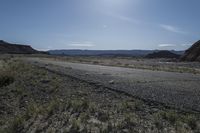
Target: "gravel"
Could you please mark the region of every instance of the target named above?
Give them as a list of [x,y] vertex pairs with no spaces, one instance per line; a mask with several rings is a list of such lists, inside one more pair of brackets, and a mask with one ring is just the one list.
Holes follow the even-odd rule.
[[146,101],[162,104],[170,107],[182,109],[183,110],[200,112],[200,75],[198,74],[185,73],[167,72],[146,70],[138,69],[134,69],[118,67],[114,67],[95,65],[84,64],[76,63],[72,63],[61,61],[55,61],[46,59],[38,58],[26,58],[26,60],[39,66],[44,67],[52,71],[74,77],[88,82],[105,86],[110,88],[133,96]]

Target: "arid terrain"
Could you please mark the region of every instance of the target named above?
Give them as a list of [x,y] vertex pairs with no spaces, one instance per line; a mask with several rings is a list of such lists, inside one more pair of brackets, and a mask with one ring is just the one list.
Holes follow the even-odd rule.
[[98,56],[43,56],[43,58],[47,58],[52,60],[61,61],[65,61],[74,63],[91,64],[97,65],[112,66],[129,68],[144,69],[156,71],[176,72],[181,73],[191,73],[195,74],[200,73],[200,63],[198,62],[181,62],[177,59],[168,59],[164,58],[152,59],[143,58],[127,57],[116,57],[104,56],[106,57]]
[[[168,72],[147,70],[128,68],[118,67],[114,67],[98,65],[92,65],[77,63],[72,63],[60,61],[53,61],[48,59],[30,58],[29,57],[28,61],[32,63],[33,61],[35,65],[46,67],[49,70],[68,75],[90,82],[103,85],[118,91],[121,91],[126,93],[143,99],[149,101],[153,101],[167,105],[172,105],[178,108],[188,109],[196,111],[200,111],[200,99],[199,101],[200,93],[199,86],[200,78],[200,74],[186,73]],[[70,71],[66,71],[66,68],[70,69]]]
[[0,25],[0,133],[200,133],[200,40],[199,36],[200,32],[199,28],[200,20],[200,0],[0,0],[0,16],[1,20]]
[[[85,57],[39,57],[18,57],[8,56],[0,60],[0,90],[0,132],[4,133],[8,132],[12,133],[17,132],[23,133],[28,132],[90,132],[94,133],[111,132],[138,132],[167,133],[171,132],[186,133],[200,132],[199,87],[199,63],[189,63],[169,62],[165,60],[126,59],[118,58],[114,60],[109,58]],[[89,64],[97,64],[95,65],[87,65]],[[138,66],[133,66],[135,64]]]

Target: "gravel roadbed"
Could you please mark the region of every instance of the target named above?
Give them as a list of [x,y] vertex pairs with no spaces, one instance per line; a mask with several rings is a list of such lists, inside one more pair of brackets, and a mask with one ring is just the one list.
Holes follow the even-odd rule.
[[39,66],[44,67],[49,70],[74,77],[88,82],[97,84],[105,86],[110,88],[144,100],[150,103],[152,102],[165,105],[174,108],[178,108],[182,110],[189,111],[200,112],[200,75],[185,73],[166,72],[146,70],[136,69],[123,68],[119,67],[112,67],[96,65],[91,65],[85,64],[64,62],[58,61],[47,60],[36,58],[29,58],[25,60]]

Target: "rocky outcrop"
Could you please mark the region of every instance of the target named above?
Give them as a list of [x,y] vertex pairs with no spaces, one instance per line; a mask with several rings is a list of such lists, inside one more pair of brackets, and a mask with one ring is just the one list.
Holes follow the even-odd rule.
[[40,53],[40,52],[32,48],[31,46],[27,45],[12,44],[4,41],[2,40],[0,40],[0,51],[1,55],[2,53],[6,54],[4,53],[11,54],[33,54]]
[[176,54],[166,50],[162,50],[164,51],[160,51],[152,53],[147,55],[146,58],[180,58],[180,55]]
[[200,61],[200,40],[198,41],[191,46],[188,50],[187,49],[185,53],[182,57],[181,60],[184,61]]

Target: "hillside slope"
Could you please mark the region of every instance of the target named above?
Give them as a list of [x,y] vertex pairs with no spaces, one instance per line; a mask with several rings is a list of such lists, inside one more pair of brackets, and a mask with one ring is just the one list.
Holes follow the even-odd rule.
[[162,50],[164,51],[158,51],[147,55],[146,58],[178,58],[181,56],[179,55],[166,50]]
[[15,54],[31,54],[40,53],[40,52],[32,48],[31,46],[27,45],[12,44],[4,41],[2,40],[0,40],[0,53],[4,53]]
[[195,43],[187,50],[186,51],[182,58],[180,59],[183,61],[200,61],[200,40]]

